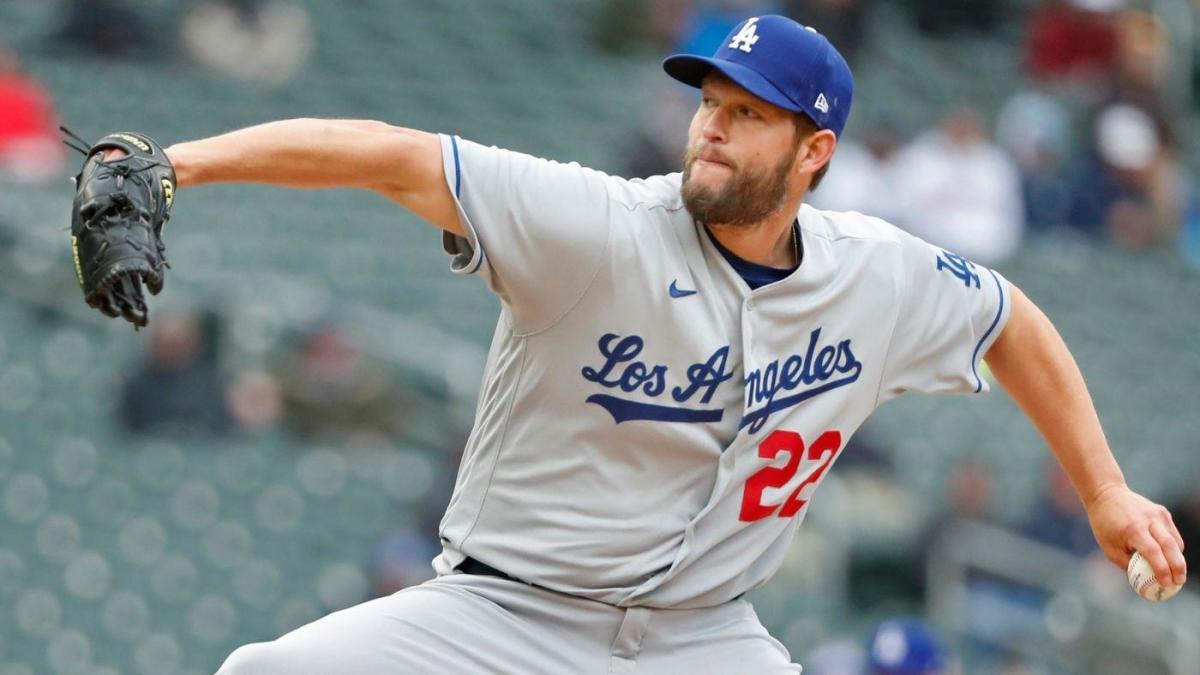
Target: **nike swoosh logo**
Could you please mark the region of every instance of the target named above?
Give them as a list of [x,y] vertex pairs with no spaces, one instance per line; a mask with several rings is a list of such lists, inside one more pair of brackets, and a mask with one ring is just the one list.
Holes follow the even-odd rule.
[[673,280],[669,288],[669,293],[672,298],[679,298],[689,296],[697,293],[699,291],[693,290],[685,290],[677,288],[677,280]]

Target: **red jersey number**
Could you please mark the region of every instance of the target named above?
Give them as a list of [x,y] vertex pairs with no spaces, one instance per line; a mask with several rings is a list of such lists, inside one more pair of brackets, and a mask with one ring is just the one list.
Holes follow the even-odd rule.
[[821,462],[795,489],[781,504],[763,504],[762,499],[765,490],[769,488],[779,489],[783,487],[795,476],[806,453],[805,444],[799,433],[793,431],[777,430],[768,435],[759,446],[758,457],[773,461],[782,453],[787,453],[786,463],[782,466],[765,466],[750,477],[746,482],[739,519],[745,522],[757,521],[777,513],[780,518],[794,517],[808,501],[800,497],[806,487],[819,481],[840,450],[842,438],[839,431],[833,430],[823,432],[807,449],[807,460]]

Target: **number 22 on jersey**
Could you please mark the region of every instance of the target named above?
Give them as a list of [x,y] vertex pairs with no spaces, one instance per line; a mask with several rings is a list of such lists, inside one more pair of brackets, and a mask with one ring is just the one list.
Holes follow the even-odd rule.
[[[842,437],[840,431],[832,430],[824,432],[806,448],[803,438],[796,431],[778,430],[768,435],[759,446],[758,454],[762,459],[775,460],[782,453],[787,453],[786,463],[782,466],[765,466],[749,477],[745,485],[739,520],[746,522],[753,522],[776,514],[782,518],[789,518],[796,515],[807,501],[800,496],[805,488],[819,481],[841,449]],[[790,494],[782,503],[763,504],[764,492],[768,489],[779,489],[784,487],[796,476],[802,459],[807,456],[808,461],[820,462]]]

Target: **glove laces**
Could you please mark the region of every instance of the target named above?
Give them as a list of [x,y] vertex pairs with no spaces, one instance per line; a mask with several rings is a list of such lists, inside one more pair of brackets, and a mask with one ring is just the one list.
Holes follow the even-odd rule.
[[[144,165],[136,169],[131,169],[127,163],[119,163],[106,161],[102,155],[97,159],[97,163],[113,172],[117,179],[118,190],[123,184],[124,178],[158,166],[163,166],[163,163],[155,159],[138,157]],[[88,157],[90,152],[88,143],[64,125],[60,125],[59,130],[67,136],[63,141],[64,145]]]

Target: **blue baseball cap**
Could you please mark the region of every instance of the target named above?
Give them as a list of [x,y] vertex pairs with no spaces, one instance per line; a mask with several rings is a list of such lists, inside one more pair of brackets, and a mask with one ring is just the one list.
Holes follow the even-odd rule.
[[700,87],[705,76],[714,68],[757,97],[787,110],[806,114],[820,128],[831,130],[840,138],[849,114],[853,90],[853,79],[848,64],[834,46],[821,34],[786,17],[774,14],[748,18],[732,30],[712,57],[682,54],[668,57],[663,63],[664,70],[673,78],[693,87]]

